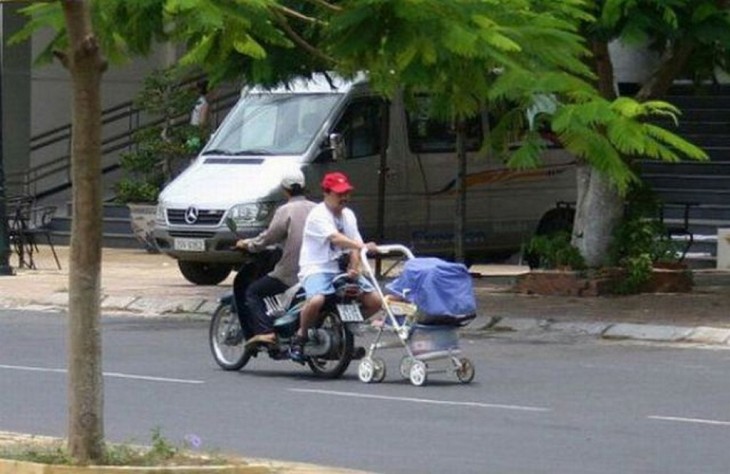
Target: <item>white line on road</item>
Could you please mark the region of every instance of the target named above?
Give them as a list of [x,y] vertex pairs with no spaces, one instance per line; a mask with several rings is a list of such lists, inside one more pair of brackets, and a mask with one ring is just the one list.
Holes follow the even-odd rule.
[[380,400],[397,401],[417,403],[441,405],[458,406],[512,410],[540,412],[547,412],[552,410],[550,408],[512,405],[494,404],[475,402],[465,402],[403,397],[388,396],[347,392],[312,389],[304,389],[290,388],[289,391],[304,393],[309,393],[347,397],[375,399]]
[[[182,379],[148,376],[127,374],[112,372],[103,372],[104,377],[131,379],[174,383],[197,384],[202,384],[206,382],[200,380]],[[60,369],[36,367],[4,365],[0,364],[0,369],[43,372],[56,373],[67,373],[67,369]]]
[[711,425],[730,426],[730,421],[713,420],[707,419],[687,418],[667,416],[648,416],[649,419],[667,421],[673,421],[686,423],[705,424]]

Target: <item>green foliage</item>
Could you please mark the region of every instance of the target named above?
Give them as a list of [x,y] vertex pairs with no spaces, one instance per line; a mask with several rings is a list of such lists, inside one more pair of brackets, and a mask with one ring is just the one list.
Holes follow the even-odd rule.
[[150,124],[135,132],[133,139],[135,145],[132,151],[122,153],[120,163],[126,175],[118,182],[116,190],[118,202],[155,202],[162,187],[171,180],[176,170],[189,161],[204,143],[206,131],[188,124],[188,115],[194,104],[197,95],[193,87],[184,85],[184,79],[190,76],[184,69],[173,68],[154,72],[145,79],[141,90],[135,99],[135,104],[151,120]]
[[684,157],[696,160],[708,160],[707,154],[703,150],[680,137],[658,126],[647,122],[648,118],[668,116],[676,121],[678,110],[669,103],[658,101],[650,101],[641,103],[630,98],[622,97],[609,101],[600,97],[592,97],[591,100],[564,105],[557,110],[552,121],[552,128],[566,149],[589,162],[592,166],[610,176],[621,192],[627,192],[630,184],[637,180],[631,169],[631,161],[625,157],[636,157],[651,158],[666,161],[678,161]]
[[585,270],[586,264],[578,249],[571,245],[571,237],[569,232],[559,232],[546,235],[534,235],[525,247],[524,252],[536,256],[539,260],[538,268],[551,269],[569,268],[575,270]]
[[607,41],[618,38],[629,45],[648,46],[664,57],[669,58],[683,45],[693,45],[693,52],[686,64],[679,68],[675,69],[674,73],[697,80],[714,79],[714,67],[727,71],[730,52],[730,16],[728,12],[730,4],[713,0],[607,0],[599,4],[598,22],[589,29],[595,36]]
[[614,231],[612,243],[609,249],[609,258],[612,265],[623,268],[627,273],[625,278],[620,281],[615,289],[618,294],[637,293],[645,283],[649,281],[655,263],[679,262],[680,244],[670,239],[667,234],[665,226],[657,219],[659,203],[649,190],[641,186],[634,186],[631,191],[628,202],[627,212],[623,219]]

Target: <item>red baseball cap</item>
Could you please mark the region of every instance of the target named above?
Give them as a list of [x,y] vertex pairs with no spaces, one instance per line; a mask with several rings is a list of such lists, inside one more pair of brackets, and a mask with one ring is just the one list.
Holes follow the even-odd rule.
[[322,189],[326,192],[332,191],[338,194],[342,194],[350,191],[354,189],[345,174],[338,172],[332,172],[325,175],[321,183]]

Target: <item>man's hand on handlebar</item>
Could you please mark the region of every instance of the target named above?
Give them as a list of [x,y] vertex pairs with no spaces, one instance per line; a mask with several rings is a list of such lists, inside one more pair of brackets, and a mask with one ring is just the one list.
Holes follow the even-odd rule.
[[377,253],[378,249],[378,247],[376,243],[372,241],[365,243],[365,248],[369,251],[367,252]]
[[235,249],[243,251],[248,251],[248,244],[250,239],[240,239],[236,241],[235,245]]

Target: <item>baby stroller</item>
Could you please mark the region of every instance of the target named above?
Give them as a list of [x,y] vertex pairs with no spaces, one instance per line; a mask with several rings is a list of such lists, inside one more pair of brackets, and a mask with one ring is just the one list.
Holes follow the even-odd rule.
[[[441,372],[454,373],[460,382],[468,383],[473,380],[475,373],[474,365],[467,357],[461,357],[457,330],[476,318],[476,305],[470,276],[465,266],[435,258],[415,258],[409,248],[402,245],[378,245],[379,254],[392,254],[405,260],[401,274],[386,286],[386,293],[381,287],[364,252],[362,258],[365,272],[384,301],[385,320],[378,330],[374,340],[358,367],[358,377],[363,383],[381,382],[386,375],[385,361],[374,354],[380,349],[403,347],[406,353],[400,361],[400,375],[414,385],[421,386],[425,384],[429,373]],[[384,334],[390,332],[398,336],[396,341],[381,340]]]

